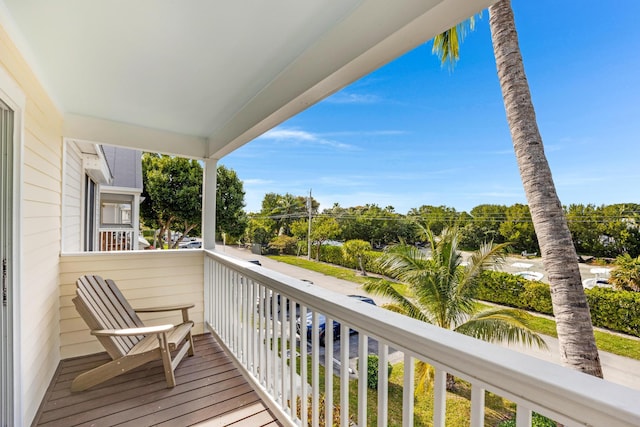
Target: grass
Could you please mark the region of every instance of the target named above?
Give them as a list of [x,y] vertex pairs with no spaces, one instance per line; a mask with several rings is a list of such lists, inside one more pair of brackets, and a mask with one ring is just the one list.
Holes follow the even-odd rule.
[[[292,265],[321,273],[326,275],[361,284],[364,284],[370,281],[386,281],[385,279],[374,276],[369,276],[365,277],[350,269],[320,262],[312,261],[298,257],[292,256],[271,256],[272,259]],[[628,338],[619,334],[611,333],[605,331],[597,330],[594,333],[598,349],[604,351],[638,360],[640,360],[640,340],[632,338]],[[538,333],[554,337],[557,337],[555,321],[541,316],[534,315],[531,324],[531,328]],[[406,294],[406,287],[400,283],[390,282],[401,294]]]
[[[470,384],[457,379],[455,392],[447,392],[446,403],[446,426],[470,425],[471,393]],[[393,367],[388,383],[388,426],[402,426],[403,398],[403,383],[404,367],[403,363],[396,363]],[[485,418],[484,422],[486,426],[496,426],[502,422],[512,418],[515,414],[515,404],[497,395],[487,392],[485,396]],[[414,394],[414,426],[431,426],[433,421],[433,403],[434,399],[432,388],[428,388],[425,392]],[[376,389],[367,389],[367,426],[377,426],[378,393]],[[352,421],[357,421],[358,395],[358,379],[351,379],[349,383],[349,414]],[[340,384],[339,377],[334,374],[333,387],[334,421],[339,420]],[[325,369],[324,365],[319,365],[319,389],[321,396],[325,391]],[[307,382],[311,384],[311,356],[307,356]],[[324,412],[324,404],[320,403],[320,411]],[[296,367],[299,374],[299,363]]]
[[363,285],[370,282],[375,281],[388,282],[397,290],[403,294],[406,294],[406,285],[381,278],[375,275],[363,276],[354,270],[330,264],[310,260],[290,255],[269,256],[274,260],[310,270],[340,279],[349,281]]

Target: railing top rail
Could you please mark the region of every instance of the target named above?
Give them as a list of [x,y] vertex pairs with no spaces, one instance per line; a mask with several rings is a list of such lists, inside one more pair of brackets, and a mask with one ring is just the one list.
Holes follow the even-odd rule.
[[320,287],[214,251],[204,251],[207,256],[249,278],[310,308],[326,314],[383,341],[416,357],[443,368],[453,374],[486,385],[486,389],[494,391],[517,402],[526,402],[533,410],[548,411],[566,416],[568,420],[587,425],[640,425],[640,391],[632,389],[575,371],[564,367],[444,329],[374,306],[356,300]]

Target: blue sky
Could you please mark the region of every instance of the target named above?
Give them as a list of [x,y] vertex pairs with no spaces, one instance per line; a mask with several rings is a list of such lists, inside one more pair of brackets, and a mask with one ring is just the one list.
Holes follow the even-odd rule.
[[[244,183],[247,212],[258,212],[265,193],[306,195],[311,188],[321,210],[338,203],[343,207],[371,204],[394,207],[399,214],[422,205],[444,205],[467,211],[482,203],[507,204],[526,203],[514,155],[495,68],[489,28],[489,18],[487,10],[462,45],[461,58],[452,73],[432,54],[430,41],[312,107],[222,159],[219,163],[235,170]],[[609,3],[590,1],[512,0],[525,65],[543,141],[561,203],[605,204],[640,201],[640,24],[640,2],[636,0],[613,0]]]

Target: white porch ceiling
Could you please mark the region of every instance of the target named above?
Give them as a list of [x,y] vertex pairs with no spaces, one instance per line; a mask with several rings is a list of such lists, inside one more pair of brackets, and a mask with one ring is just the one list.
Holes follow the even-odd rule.
[[5,20],[12,24],[8,30],[65,116],[64,132],[67,137],[203,158],[219,158],[304,109],[491,4],[492,0],[193,0],[0,0],[4,2]]

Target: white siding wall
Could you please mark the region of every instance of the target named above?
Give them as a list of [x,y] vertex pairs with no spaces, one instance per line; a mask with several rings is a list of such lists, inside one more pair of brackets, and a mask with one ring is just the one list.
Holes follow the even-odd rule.
[[[163,306],[184,303],[194,303],[195,307],[188,312],[195,323],[194,333],[198,334],[203,332],[204,307],[203,302],[204,254],[199,250],[172,250],[170,251],[137,251],[125,253],[104,252],[100,253],[65,255],[61,257],[60,291],[61,357],[66,358],[104,351],[104,349],[90,333],[86,325],[75,309],[72,299],[75,295],[75,283],[78,277],[85,274],[94,274],[113,279],[133,307]],[[176,324],[181,322],[181,312],[171,312],[139,315],[146,324],[155,325],[171,323]]]
[[69,143],[66,145],[64,175],[64,187],[63,216],[62,220],[63,224],[63,246],[62,250],[65,252],[78,252],[82,250],[82,188],[84,180],[81,155],[75,144]]
[[17,414],[23,425],[29,425],[35,414],[59,361],[59,262],[61,222],[62,117],[3,28],[0,25],[0,65],[13,79],[27,97],[24,119],[22,168],[23,177],[22,200],[21,273],[20,305],[17,309],[19,314],[20,336],[17,343],[20,353],[20,372],[15,376],[21,380],[21,396],[16,396],[22,403],[22,414]]

